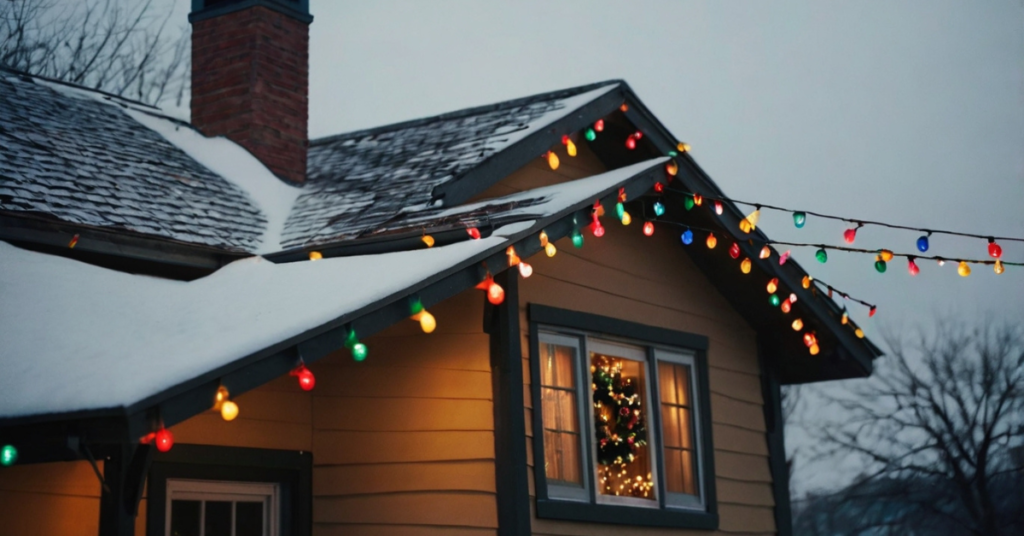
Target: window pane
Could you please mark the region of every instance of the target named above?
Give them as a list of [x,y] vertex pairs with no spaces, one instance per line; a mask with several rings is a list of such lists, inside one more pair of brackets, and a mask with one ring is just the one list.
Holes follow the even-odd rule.
[[205,504],[205,518],[204,522],[205,530],[205,536],[231,536],[231,525],[232,503],[224,501],[207,501]]
[[663,454],[665,470],[666,490],[671,493],[698,494],[696,478],[694,431],[692,420],[690,377],[691,368],[687,365],[662,361],[658,363],[664,446]]
[[200,536],[200,513],[201,501],[172,500],[171,509],[171,536]]
[[645,405],[646,395],[646,381],[644,363],[601,353],[590,354],[595,425],[597,490],[604,495],[635,497],[652,500],[656,498],[652,477],[652,467],[647,426],[649,422],[648,409]]
[[264,504],[261,502],[238,502],[236,505],[236,527],[235,536],[263,536],[263,527],[264,515],[263,510]]
[[542,374],[541,383],[542,421],[544,430],[545,474],[549,480],[582,486],[582,477],[580,459],[579,419],[577,412],[576,384],[573,368],[576,352],[574,347],[542,343]]

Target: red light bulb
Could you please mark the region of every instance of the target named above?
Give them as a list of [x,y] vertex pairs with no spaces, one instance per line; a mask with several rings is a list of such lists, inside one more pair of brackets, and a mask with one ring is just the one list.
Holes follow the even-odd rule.
[[911,276],[915,276],[919,274],[920,269],[912,257],[908,259],[908,272]]
[[988,248],[988,252],[990,256],[997,259],[1001,257],[1002,253],[1002,249],[993,239],[989,239]]
[[844,241],[851,244],[855,242],[857,229],[856,228],[852,228],[844,231]]
[[643,229],[643,234],[648,237],[653,235],[654,231],[654,227],[653,223],[648,221],[644,224]]
[[503,288],[499,285],[492,281],[488,287],[487,290],[488,301],[493,305],[499,305],[503,302],[505,294]]
[[567,145],[570,140],[569,136],[567,135],[563,135],[561,139],[561,141],[563,145]]
[[162,428],[155,433],[153,441],[156,447],[159,452],[168,452],[173,446],[173,435],[166,428]]
[[467,228],[467,232],[471,238],[475,240],[481,238],[481,234],[479,230],[475,227]]
[[807,347],[810,347],[816,344],[816,338],[814,334],[810,333],[805,333],[803,337],[804,342]]
[[660,193],[664,192],[664,186],[665,185],[660,182],[656,182],[653,187],[655,192]]
[[643,137],[643,133],[640,131],[636,131],[633,135],[636,140],[638,140],[642,138]]
[[784,300],[781,304],[781,309],[783,313],[789,313],[791,310],[791,302],[788,300]]
[[636,148],[636,140],[632,135],[626,138],[625,145],[628,149],[632,150]]
[[869,317],[873,317],[876,313],[877,309],[877,306],[871,306],[869,310]]
[[602,132],[604,129],[605,124],[603,119],[598,119],[594,124],[594,130],[597,132]]
[[714,209],[716,214],[718,215],[722,215],[723,213],[723,207],[721,202],[719,201],[715,201],[714,204]]
[[596,222],[593,226],[593,235],[596,237],[602,237],[605,233],[605,229],[600,223]]
[[300,365],[293,373],[293,375],[297,376],[300,388],[305,391],[309,391],[313,389],[315,385],[315,375],[304,365]]
[[730,248],[729,251],[730,256],[734,259],[738,258],[740,254],[740,249],[738,245],[738,243],[734,242]]

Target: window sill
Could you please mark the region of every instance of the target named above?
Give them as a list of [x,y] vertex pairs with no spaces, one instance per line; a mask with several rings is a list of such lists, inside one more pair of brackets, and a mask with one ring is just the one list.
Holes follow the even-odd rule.
[[547,499],[536,499],[537,518],[642,526],[714,530],[718,528],[719,520],[718,515],[706,512],[669,509],[657,509],[597,504]]

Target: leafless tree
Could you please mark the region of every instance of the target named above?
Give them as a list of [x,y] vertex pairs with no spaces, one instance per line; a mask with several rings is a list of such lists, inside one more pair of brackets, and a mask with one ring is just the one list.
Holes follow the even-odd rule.
[[965,328],[951,322],[941,323],[932,336],[919,336],[915,344],[905,344],[901,336],[886,337],[891,354],[871,378],[851,389],[849,395],[825,395],[845,410],[844,422],[822,427],[817,431],[831,455],[849,453],[862,459],[865,472],[833,503],[849,510],[843,514],[857,523],[849,533],[894,534],[968,534],[984,536],[1019,534],[1024,527],[1024,467],[1020,454],[1024,440],[1024,335],[1020,326]]
[[171,9],[162,14],[153,7],[152,0],[139,1],[111,0],[0,0],[0,64],[12,69],[82,85],[152,104],[173,104],[180,106],[189,86],[189,29],[187,23],[177,30],[169,28]]

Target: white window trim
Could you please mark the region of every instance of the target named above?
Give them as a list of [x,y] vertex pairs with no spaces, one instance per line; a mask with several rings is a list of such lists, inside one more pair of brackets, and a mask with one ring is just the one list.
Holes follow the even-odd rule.
[[[264,536],[278,536],[280,532],[280,484],[264,483],[183,479],[168,479],[166,484],[165,525],[165,536],[171,536],[172,500],[212,501],[259,502],[264,503]],[[202,520],[206,509],[200,508],[200,535],[206,529]],[[260,501],[252,500],[259,497]]]
[[[698,391],[696,355],[692,352],[685,352],[678,350],[670,350],[654,347],[655,363],[662,361],[679,364],[689,367],[689,378],[691,398],[691,424],[693,435],[691,439],[694,446],[694,456],[698,489],[698,496],[680,493],[665,492],[664,502],[667,508],[705,511],[706,507],[704,484],[703,446],[702,442],[700,417],[701,419],[700,395]],[[659,448],[664,450],[663,427],[663,419],[659,400],[658,405],[659,423],[663,429],[659,431],[660,444]],[[660,380],[658,367],[654,366],[654,380],[660,389]]]
[[[591,382],[587,376],[583,374],[582,356],[585,349],[581,337],[562,333],[538,332],[538,345],[553,344],[573,348],[576,354],[573,360],[573,371],[576,382],[577,413],[577,427],[580,432],[579,451],[580,471],[582,483],[582,487],[558,483],[548,482],[547,487],[548,496],[555,499],[589,503],[591,499],[590,491],[592,479],[590,463],[587,453],[588,445],[593,442],[589,440],[590,428],[588,423],[584,422],[585,408],[591,405],[589,393],[589,389],[585,391],[586,396],[580,396],[584,386],[589,386]],[[543,408],[534,408],[540,416],[543,431]],[[543,386],[539,384],[538,389],[542,390]],[[541,458],[540,463],[546,463]],[[541,381],[540,376],[537,381]]]

